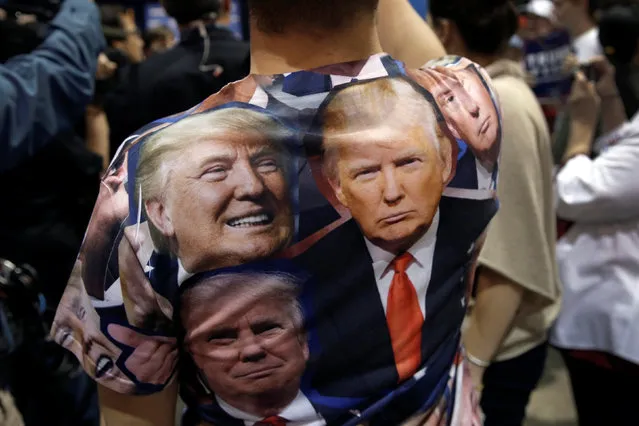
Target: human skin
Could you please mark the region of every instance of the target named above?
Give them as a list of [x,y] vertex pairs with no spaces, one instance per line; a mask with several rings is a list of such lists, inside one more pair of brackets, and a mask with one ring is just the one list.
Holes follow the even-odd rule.
[[163,196],[145,202],[150,221],[168,238],[174,240],[177,255],[188,272],[199,272],[227,266],[233,266],[272,255],[286,246],[292,237],[292,216],[283,160],[273,144],[259,135],[228,132],[224,139],[208,140],[193,144],[180,152],[179,159],[172,164],[170,176]]

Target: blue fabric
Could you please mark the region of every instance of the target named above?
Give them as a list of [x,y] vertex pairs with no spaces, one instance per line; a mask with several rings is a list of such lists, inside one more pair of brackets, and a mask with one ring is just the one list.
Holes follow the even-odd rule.
[[71,128],[93,96],[98,55],[106,45],[101,29],[99,11],[95,4],[86,0],[68,0],[63,3],[61,11],[51,24],[51,31],[45,42],[32,53],[15,57],[0,66],[0,171],[8,170],[49,142],[59,132]]

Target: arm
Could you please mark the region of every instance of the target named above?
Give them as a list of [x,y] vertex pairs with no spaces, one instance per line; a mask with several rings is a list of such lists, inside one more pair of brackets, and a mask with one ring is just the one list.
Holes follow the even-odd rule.
[[106,115],[103,109],[99,107],[91,105],[87,107],[86,114],[86,139],[87,147],[89,150],[102,157],[103,170],[106,170],[109,164],[110,157],[109,126]]
[[[474,358],[481,360],[480,364],[488,365],[498,353],[503,341],[508,335],[521,306],[524,294],[531,293],[553,300],[556,296],[550,288],[544,287],[538,278],[547,268],[541,248],[547,246],[546,233],[550,210],[543,204],[551,191],[551,167],[550,138],[542,114],[518,104],[535,103],[532,95],[522,100],[521,90],[513,90],[512,86],[497,79],[494,83],[502,104],[503,114],[503,140],[497,192],[500,202],[500,208],[490,225],[478,260],[477,285],[475,304],[468,321],[463,337],[475,385],[481,385],[484,367],[472,363]],[[534,261],[534,267],[529,264]]]
[[619,144],[610,148],[594,160],[583,154],[575,156],[562,168],[557,177],[556,183],[557,189],[557,207],[558,215],[563,218],[583,223],[602,223],[626,220],[639,215],[639,133],[635,130],[634,134],[623,136]]
[[0,67],[0,166],[0,171],[10,168],[22,159],[30,155],[62,130],[71,128],[93,96],[97,58],[105,43],[101,30],[99,12],[94,3],[87,0],[68,0],[63,3],[61,11],[51,24],[52,31],[43,44],[31,53],[13,58]]
[[103,386],[99,386],[99,400],[101,412],[101,426],[117,426],[121,425],[134,426],[174,426],[175,422],[177,399],[178,383],[175,379],[174,382],[161,392],[150,396],[139,396],[123,395],[115,392]]
[[[578,75],[575,82],[570,106],[572,119],[570,136],[564,160],[565,164],[557,176],[556,183],[558,215],[562,218],[585,223],[601,223],[623,221],[639,215],[639,147],[639,132],[636,121],[604,137],[618,139],[618,143],[601,154],[595,160],[589,159],[598,103],[598,98],[591,83],[587,82],[582,75]],[[611,108],[603,113],[604,125],[608,128],[618,124],[621,120],[620,111],[604,102],[604,109]],[[614,98],[601,93],[603,98],[609,97],[612,102],[616,103]],[[597,91],[603,91],[598,86]]]
[[[516,283],[488,267],[479,267],[477,281],[477,295],[468,326],[464,334],[464,345],[471,356],[489,363],[495,356],[503,340],[507,335],[520,306],[525,289]],[[481,385],[484,368],[471,362],[470,367],[475,385]]]
[[605,57],[592,59],[591,64],[597,71],[601,78],[595,84],[596,90],[601,100],[601,121],[602,127],[601,132],[605,135],[617,129],[625,123],[628,119],[623,102],[620,96],[615,77],[616,72],[614,68]]
[[406,63],[408,67],[419,68],[431,60],[441,57],[446,54],[445,50],[435,34],[422,17],[418,15],[408,0],[380,0],[378,11],[378,30],[381,43],[384,50],[395,58]]

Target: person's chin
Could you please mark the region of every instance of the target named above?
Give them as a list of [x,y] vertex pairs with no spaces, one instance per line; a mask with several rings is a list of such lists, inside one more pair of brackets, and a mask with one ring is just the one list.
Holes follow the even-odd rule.
[[269,235],[254,239],[245,241],[238,253],[239,264],[256,260],[265,259],[276,254],[286,247],[288,240],[288,236],[274,235],[275,236]]
[[406,250],[425,233],[419,227],[412,223],[401,223],[386,227],[375,239],[374,243],[382,247],[390,247],[397,248],[394,250]]

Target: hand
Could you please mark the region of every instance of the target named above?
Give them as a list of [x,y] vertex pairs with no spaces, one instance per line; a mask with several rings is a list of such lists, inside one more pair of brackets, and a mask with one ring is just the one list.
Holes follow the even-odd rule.
[[135,377],[141,383],[165,386],[175,371],[178,359],[177,339],[169,337],[155,336],[150,336],[144,335],[126,327],[115,324],[110,324],[107,328],[109,335],[117,341],[134,349],[133,353],[126,359],[124,365]]
[[576,73],[579,69],[580,64],[575,54],[570,54],[566,56],[562,65],[562,72],[566,75],[572,75]]
[[104,53],[100,53],[97,64],[96,77],[97,80],[105,80],[112,77],[117,69],[117,64],[111,61]]
[[145,273],[144,268],[149,259],[152,252],[145,243],[148,237],[136,226],[132,226],[125,229],[118,251],[118,261],[122,291],[127,319],[131,325],[141,328],[154,328],[163,320],[169,318],[164,316],[154,291]]
[[467,361],[467,364],[469,369],[472,382],[474,388],[478,391],[483,387],[483,376],[485,372],[485,368],[481,367]]
[[590,65],[594,68],[599,78],[595,85],[596,91],[602,100],[612,97],[618,97],[619,94],[615,79],[616,71],[613,65],[604,57],[596,57],[590,61]]
[[581,71],[576,73],[568,101],[568,108],[570,115],[572,121],[588,127],[595,127],[598,119],[600,99],[596,92],[594,83],[590,82]]

